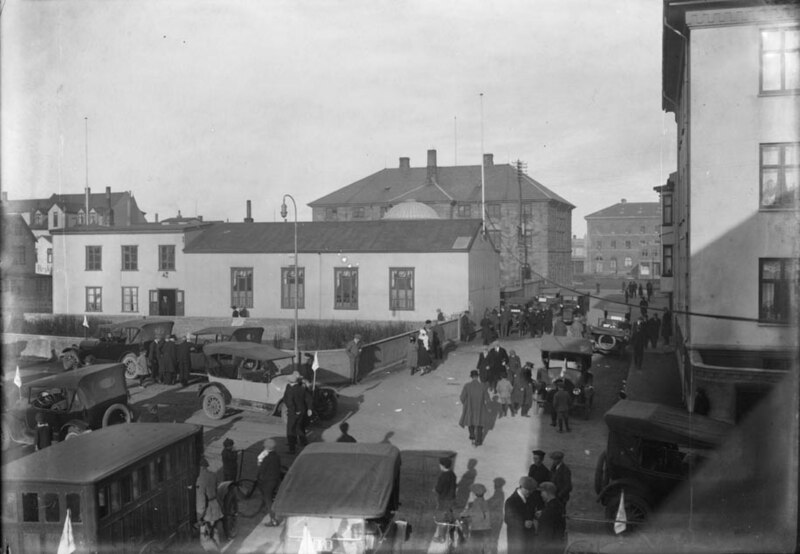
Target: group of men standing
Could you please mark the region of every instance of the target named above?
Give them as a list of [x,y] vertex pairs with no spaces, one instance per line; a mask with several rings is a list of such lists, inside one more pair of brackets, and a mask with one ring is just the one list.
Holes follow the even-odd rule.
[[[165,338],[157,337],[151,342],[148,348],[145,360],[141,360],[144,354],[143,349],[140,358],[138,376],[143,387],[145,377],[149,374],[154,382],[169,385],[175,384],[176,376],[182,386],[187,386],[191,367],[191,346],[186,336],[177,344],[175,335],[170,335]],[[142,361],[146,362],[146,367],[142,367]]]

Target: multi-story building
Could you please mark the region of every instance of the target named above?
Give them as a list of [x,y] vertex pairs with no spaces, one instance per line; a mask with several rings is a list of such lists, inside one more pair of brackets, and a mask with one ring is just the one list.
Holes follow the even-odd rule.
[[573,234],[572,241],[572,252],[571,252],[573,268],[573,275],[580,275],[585,273],[586,253],[586,237],[580,238]]
[[664,186],[657,188],[662,195],[664,234],[664,270],[673,269],[661,288],[672,292],[676,335],[685,400],[691,411],[698,389],[704,389],[710,400],[711,417],[737,422],[791,371],[797,371],[800,256],[800,42],[800,5],[790,1],[765,2],[752,0],[688,2],[681,0],[665,0],[663,36],[663,110],[674,114],[677,125],[678,169]]
[[52,281],[49,275],[37,275],[35,271],[36,259],[36,238],[23,218],[18,214],[2,214],[2,252],[0,256],[0,283],[2,290],[3,317],[16,317],[28,312],[49,312],[52,308]]
[[571,241],[571,214],[573,205],[527,175],[519,165],[495,164],[491,153],[484,155],[482,188],[481,165],[444,167],[438,165],[436,150],[429,150],[426,167],[411,167],[409,157],[400,157],[398,167],[384,169],[309,203],[314,221],[356,221],[381,219],[390,208],[406,200],[413,200],[430,206],[441,219],[483,219],[481,204],[485,204],[486,233],[500,253],[501,284],[505,289],[519,288],[523,280],[539,280],[543,277],[560,284],[570,285],[572,280]]
[[661,257],[660,244],[661,222],[660,206],[658,202],[630,202],[623,199],[618,203],[584,217],[587,223],[586,246],[586,273],[598,275],[629,276],[639,278],[657,278],[661,272]]

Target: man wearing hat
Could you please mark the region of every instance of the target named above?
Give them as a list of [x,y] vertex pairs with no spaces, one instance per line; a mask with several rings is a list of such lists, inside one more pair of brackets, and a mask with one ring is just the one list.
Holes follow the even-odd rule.
[[[453,512],[456,496],[456,476],[452,469],[452,459],[448,457],[443,457],[439,459],[440,473],[435,486],[434,491],[437,495],[437,510],[443,514],[442,517],[444,522],[453,522],[455,519]],[[438,525],[435,540],[442,540],[445,538],[442,533],[442,529]]]
[[492,540],[490,513],[490,509],[488,504],[484,497],[486,490],[486,486],[475,482],[470,489],[476,498],[465,507],[460,516],[465,519],[469,527],[469,539],[466,545],[468,553],[483,554],[492,552]]
[[471,380],[463,386],[460,396],[460,401],[462,405],[462,414],[458,424],[462,427],[467,427],[469,432],[469,438],[474,446],[481,446],[483,438],[483,428],[488,418],[487,413],[489,398],[487,390],[480,381],[478,370],[472,370],[470,373]]
[[507,529],[507,554],[527,554],[533,551],[534,542],[536,531],[534,524],[536,511],[542,507],[534,499],[533,493],[537,488],[537,484],[531,477],[525,476],[519,480],[519,487],[506,499],[504,507],[504,519]]
[[287,411],[287,439],[290,455],[295,453],[298,440],[303,447],[308,444],[303,425],[304,417],[312,415],[312,410],[308,402],[305,388],[302,384],[299,372],[295,371],[290,375],[290,382],[286,387],[283,398],[284,409]]
[[486,355],[485,362],[488,367],[487,376],[490,390],[495,391],[495,387],[501,376],[507,374],[507,369],[509,358],[505,349],[501,346],[499,342],[495,340],[491,345],[490,349]]
[[345,350],[350,360],[350,367],[351,377],[354,383],[358,380],[358,363],[362,348],[361,339],[362,341],[362,336],[357,333],[350,342],[346,345]]
[[533,461],[529,468],[528,476],[534,479],[537,483],[541,483],[552,480],[550,472],[544,463],[545,456],[545,452],[537,449],[532,451]]
[[237,452],[233,449],[234,441],[227,437],[223,442],[223,449],[221,453],[223,472],[223,481],[233,481],[237,480],[238,468],[238,457]]
[[275,450],[276,444],[272,438],[266,438],[263,443],[263,450],[258,456],[258,464],[257,480],[264,502],[263,508],[265,509],[269,519],[265,524],[267,526],[274,526],[278,524],[272,512],[271,508],[274,494],[278,487],[281,477],[281,468],[279,456]]
[[564,551],[566,526],[565,509],[557,497],[556,486],[553,482],[543,482],[538,487],[544,502],[543,510],[537,512],[538,525],[537,548],[537,553],[548,554],[560,554]]
[[571,471],[567,465],[563,463],[564,453],[560,451],[555,451],[550,454],[553,463],[550,469],[551,477],[551,482],[556,486],[556,496],[565,509],[570,496],[572,488]]

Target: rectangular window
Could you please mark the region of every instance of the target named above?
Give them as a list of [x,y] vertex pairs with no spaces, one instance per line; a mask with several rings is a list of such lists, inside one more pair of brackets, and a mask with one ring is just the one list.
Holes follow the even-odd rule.
[[122,312],[138,312],[138,287],[122,287]]
[[611,249],[616,249],[616,240],[612,240],[611,243]]
[[124,476],[120,480],[120,484],[121,502],[123,506],[133,499],[133,487],[132,476],[129,474]]
[[231,268],[231,305],[239,308],[244,307],[249,308],[253,308],[253,268]]
[[625,243],[625,248],[627,249],[631,249],[632,245],[631,247],[632,244],[630,240],[626,240]]
[[175,245],[159,245],[159,256],[158,267],[159,271],[175,271]]
[[86,312],[102,312],[102,287],[86,287]]
[[632,267],[632,258],[630,257],[625,257],[624,260],[624,267],[627,268],[628,268]]
[[669,226],[673,224],[673,195],[670,193],[666,193],[662,195],[662,224],[665,226]]
[[150,491],[150,482],[149,475],[148,466],[143,466],[138,468],[136,472],[138,477],[137,478],[138,484],[142,495]]
[[325,208],[325,220],[328,221],[337,221],[338,219],[338,213],[337,208]]
[[84,225],[85,219],[85,214],[82,210],[78,212],[77,217],[77,225]]
[[295,280],[294,267],[281,268],[281,308],[288,309],[295,307],[295,290],[297,295],[297,304],[298,309],[304,309],[304,298],[305,288],[304,267],[297,267],[297,277]]
[[47,255],[47,263],[50,264],[53,262],[53,249],[48,247],[46,257]]
[[16,522],[18,517],[17,512],[17,496],[16,492],[12,492],[6,491],[4,494],[4,501],[2,513],[4,518],[9,522]]
[[119,482],[112,482],[109,489],[110,501],[110,508],[112,513],[119,511],[121,507],[120,496],[120,487]]
[[785,258],[760,258],[759,263],[759,304],[760,308],[759,320],[763,322],[788,324],[791,308],[796,300],[792,298],[794,289],[796,290],[800,273],[800,260]]
[[96,211],[92,210],[91,210],[89,214],[89,223],[95,226],[98,222],[98,215]]
[[389,287],[390,293],[390,310],[414,310],[414,268],[389,268],[390,283]]
[[19,246],[15,246],[13,252],[13,265],[25,265],[26,261],[26,249],[24,245]]
[[761,31],[761,92],[779,92],[794,91],[800,89],[800,28],[787,28],[785,29],[770,29]]
[[66,508],[70,510],[71,520],[74,522],[82,522],[81,505],[81,498],[79,493],[66,493]]
[[776,208],[797,207],[800,203],[798,199],[798,182],[800,175],[800,143],[785,143],[781,144],[762,144],[760,155],[760,206],[767,208]]
[[34,216],[34,223],[37,227],[43,223],[43,217],[41,212],[37,211]]
[[617,270],[617,262],[616,258],[611,258],[611,260],[609,262],[610,266],[609,267],[610,271],[612,271],[616,272]]
[[641,254],[641,256],[646,258],[647,257],[649,256],[649,251],[646,249],[642,249]]
[[364,219],[365,215],[365,208],[363,207],[353,207],[353,219]]
[[48,522],[59,522],[60,518],[60,501],[58,493],[44,493],[45,521]]
[[487,234],[493,246],[497,250],[501,250],[501,230],[487,230]]
[[471,218],[471,204],[462,204],[457,206],[457,217],[462,218]]
[[358,309],[358,269],[352,268],[334,268],[334,284],[335,298],[334,309]]
[[102,246],[86,246],[85,251],[85,265],[86,271],[102,271]]
[[673,265],[673,249],[672,245],[664,245],[662,248],[662,255],[663,271],[662,276],[668,277],[672,277]]
[[59,216],[58,212],[53,212],[53,227],[58,227],[59,225]]
[[108,500],[109,496],[108,486],[103,487],[98,489],[97,494],[97,501],[98,517],[102,518],[106,516],[110,513],[109,508],[109,502]]
[[138,246],[134,245],[122,245],[122,264],[121,269],[124,271],[138,271]]
[[39,501],[37,493],[23,493],[22,496],[23,522],[39,522]]
[[496,221],[499,221],[501,216],[501,208],[500,204],[486,204],[486,213],[487,217]]

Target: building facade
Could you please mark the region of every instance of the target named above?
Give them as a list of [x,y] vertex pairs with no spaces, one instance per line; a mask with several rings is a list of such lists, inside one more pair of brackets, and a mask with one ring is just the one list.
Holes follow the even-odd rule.
[[573,275],[581,275],[585,273],[586,255],[586,237],[580,238],[573,234],[572,241],[572,252],[571,252],[573,268]]
[[485,185],[482,192],[481,165],[445,167],[438,166],[436,150],[429,150],[426,167],[411,167],[409,157],[400,158],[398,167],[384,169],[310,203],[313,221],[352,221],[379,220],[394,206],[409,199],[428,205],[444,220],[482,218],[481,204],[484,199],[487,234],[500,254],[501,285],[505,289],[519,288],[523,281],[547,279],[570,286],[572,279],[571,242],[571,214],[573,205],[527,175],[521,167],[494,163],[491,153],[484,156],[483,168]]
[[737,422],[790,370],[797,371],[798,331],[798,276],[800,272],[800,197],[797,190],[800,177],[800,9],[796,2],[758,2],[754,1],[689,3],[669,0],[664,2],[663,55],[663,109],[674,114],[678,129],[678,171],[660,190],[665,211],[664,245],[672,266],[672,277],[666,285],[673,295],[677,344],[685,398],[691,411],[698,389],[704,389],[710,399],[710,416]]
[[306,222],[297,224],[298,254],[296,271],[294,259],[294,223],[210,223],[199,225],[149,225],[126,228],[74,228],[54,232],[54,288],[56,313],[98,313],[136,317],[150,315],[229,317],[233,307],[246,307],[251,318],[292,319],[296,296],[299,320],[419,321],[431,318],[438,308],[450,316],[468,309],[476,313],[499,304],[499,257],[491,242],[483,237],[479,220],[396,220],[354,222]]
[[18,214],[2,215],[2,253],[0,257],[0,285],[2,289],[2,298],[3,316],[18,316],[24,313],[40,313],[52,311],[52,281],[50,275],[36,275],[36,238],[23,218]]
[[584,217],[587,223],[586,246],[586,274],[642,278],[658,278],[661,273],[661,221],[660,206],[658,202],[630,202],[623,199],[618,203]]

